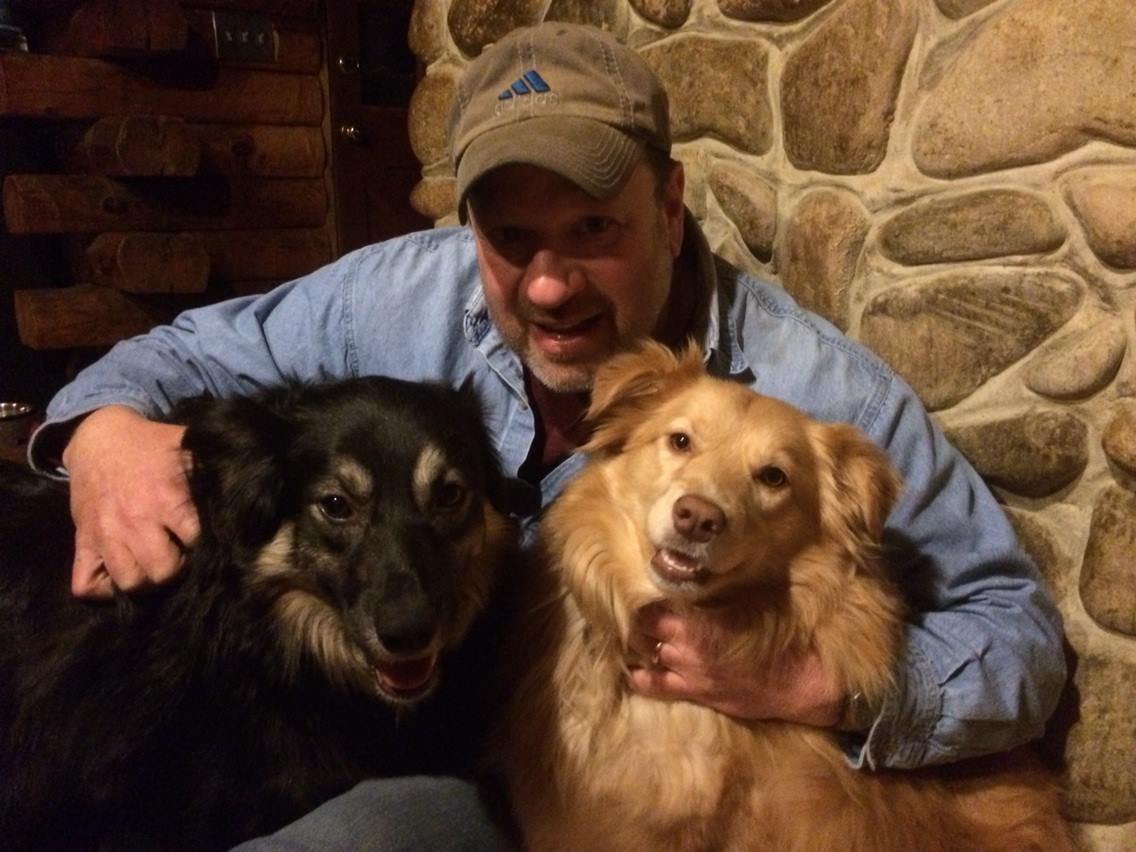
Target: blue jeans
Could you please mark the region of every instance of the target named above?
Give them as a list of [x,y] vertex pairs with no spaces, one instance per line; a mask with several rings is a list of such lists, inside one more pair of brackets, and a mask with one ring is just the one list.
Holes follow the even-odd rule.
[[233,852],[363,852],[444,852],[494,852],[511,848],[504,831],[494,824],[483,792],[473,782],[451,777],[414,776],[366,780],[272,835],[241,843]]

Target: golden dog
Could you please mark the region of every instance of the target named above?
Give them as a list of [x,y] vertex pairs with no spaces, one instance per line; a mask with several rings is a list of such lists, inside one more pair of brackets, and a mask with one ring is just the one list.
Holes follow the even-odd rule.
[[903,635],[901,601],[878,556],[878,541],[900,485],[884,454],[851,426],[819,423],[781,402],[705,374],[695,349],[679,357],[655,343],[636,353],[618,357],[597,376],[589,416],[594,424],[589,463],[548,512],[541,529],[543,563],[536,575],[542,602],[529,614],[521,635],[522,673],[506,716],[501,756],[525,844],[533,850],[871,850],[1058,849],[1071,847],[1053,779],[1023,753],[932,770],[878,773],[849,767],[831,731],[783,722],[738,720],[694,703],[661,701],[631,694],[624,684],[627,666],[642,661],[628,645],[633,615],[644,605],[662,602],[673,611],[720,606],[752,627],[734,652],[762,666],[788,651],[815,648],[846,689],[873,698],[885,691]]

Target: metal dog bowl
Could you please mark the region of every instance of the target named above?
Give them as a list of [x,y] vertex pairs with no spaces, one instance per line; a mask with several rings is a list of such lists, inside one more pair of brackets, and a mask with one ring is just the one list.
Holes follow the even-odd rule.
[[35,406],[29,403],[15,402],[0,402],[0,448],[17,447],[24,443],[28,438],[35,411]]

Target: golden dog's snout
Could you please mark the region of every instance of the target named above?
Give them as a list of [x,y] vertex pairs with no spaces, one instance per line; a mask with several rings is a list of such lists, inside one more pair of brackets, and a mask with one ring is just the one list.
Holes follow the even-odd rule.
[[675,530],[690,541],[702,544],[707,543],[725,529],[727,520],[724,511],[715,503],[703,497],[692,494],[685,494],[677,499],[672,508],[672,517]]

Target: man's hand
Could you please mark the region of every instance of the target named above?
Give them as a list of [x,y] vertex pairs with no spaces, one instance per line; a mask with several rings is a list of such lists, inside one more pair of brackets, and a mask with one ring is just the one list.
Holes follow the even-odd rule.
[[632,645],[649,664],[631,669],[628,680],[633,692],[662,699],[685,700],[705,705],[731,716],[744,719],[779,719],[827,728],[839,723],[844,697],[836,679],[824,669],[816,652],[781,659],[776,666],[761,668],[755,660],[725,654],[723,649],[732,646],[737,635],[747,629],[744,614],[725,609],[707,609],[681,617],[657,605],[645,608],[637,614]]
[[110,597],[114,587],[129,591],[170,579],[181,566],[185,550],[197,537],[200,525],[189,494],[186,474],[188,461],[180,446],[185,427],[151,422],[128,407],[108,406],[89,414],[77,427],[61,457],[71,479],[71,510],[76,527],[75,556],[72,575],[72,593],[82,597]]

